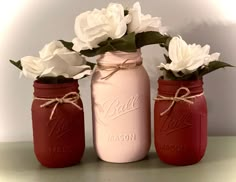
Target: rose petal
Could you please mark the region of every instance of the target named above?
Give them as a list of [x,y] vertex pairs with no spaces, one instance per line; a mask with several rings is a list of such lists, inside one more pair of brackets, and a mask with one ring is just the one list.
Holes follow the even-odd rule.
[[69,65],[58,55],[56,55],[52,56],[52,57],[41,60],[43,64],[46,69],[54,67],[53,68],[51,71],[57,76],[64,74],[62,73],[67,73],[67,70]]
[[91,72],[90,66],[86,65],[82,65],[84,66],[78,66],[68,67],[68,71],[67,72],[69,73],[69,77],[73,78],[75,76],[85,71],[86,70],[90,70]]
[[39,51],[40,58],[44,59],[45,58],[53,55],[53,54],[56,49],[62,48],[65,46],[59,41],[54,41],[50,42],[51,43],[45,45],[42,50]]
[[85,42],[83,42],[77,38],[74,38],[72,41],[73,45],[72,49],[79,52],[82,50],[90,49],[94,48],[92,46]]
[[187,43],[181,38],[177,37],[173,37],[170,42],[169,45],[169,56],[172,61],[172,62],[177,64],[179,61],[181,65],[181,61],[183,61],[183,53],[187,48]]
[[62,59],[68,64],[71,66],[78,66],[85,65],[86,63],[86,62],[85,58],[79,55],[79,53],[75,52],[67,52],[69,53],[59,54],[57,55]]
[[204,65],[208,65],[210,62],[219,60],[220,54],[221,53],[214,53],[210,55],[208,56],[210,57],[205,58],[204,63]]
[[21,59],[21,63],[23,70],[22,68],[22,72],[24,76],[29,78],[36,79],[38,75],[40,75],[44,68],[40,61],[40,58],[31,56],[27,56],[22,58]]
[[90,75],[91,74],[91,70],[86,70],[84,71],[80,73],[79,73],[72,78],[74,79],[80,79],[87,75]]
[[141,7],[139,2],[136,2],[133,6],[129,11],[130,16],[131,14],[132,20],[128,25],[128,32],[132,32],[139,33],[143,32],[152,31],[161,32],[163,35],[165,32],[166,28],[162,27],[161,20],[161,18],[157,17],[152,17],[151,15],[147,14],[148,15],[143,15],[141,11]]

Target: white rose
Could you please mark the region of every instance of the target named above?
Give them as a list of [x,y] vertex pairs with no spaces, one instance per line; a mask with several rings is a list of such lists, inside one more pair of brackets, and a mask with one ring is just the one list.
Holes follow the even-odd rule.
[[143,15],[141,11],[141,7],[139,2],[136,2],[130,10],[129,8],[129,15],[131,15],[131,21],[129,25],[128,23],[128,32],[133,32],[138,33],[150,31],[155,31],[159,32],[163,34],[166,32],[166,28],[164,27],[162,27],[161,18],[159,17],[152,17],[151,15],[147,14],[148,15]]
[[44,48],[40,51],[39,52],[40,57],[36,57],[28,56],[24,57],[21,59],[21,63],[23,68],[22,72],[24,76],[29,77],[35,79],[39,76],[39,77],[52,76],[52,77],[63,76],[67,78],[70,78],[79,79],[86,75],[90,75],[91,71],[90,67],[87,64],[86,66],[86,62],[85,58],[80,56],[79,53],[72,51],[68,50],[60,41],[53,41],[48,44],[44,46]]
[[45,58],[52,56],[58,53],[62,53],[69,52],[69,50],[65,47],[64,46],[60,41],[53,41],[49,43],[44,46],[42,50],[39,51],[39,54],[40,58],[44,59]]
[[171,70],[176,76],[180,76],[177,73],[180,71],[185,74],[189,74],[195,71],[200,67],[203,67],[209,64],[209,62],[218,60],[220,55],[219,53],[216,53],[209,55],[210,47],[209,45],[205,45],[204,47],[199,46],[201,45],[192,44],[188,45],[181,37],[173,37],[170,42],[169,45],[169,49],[168,54],[169,52],[169,58],[170,58],[172,62],[171,63],[163,64],[162,62],[159,68],[163,68],[167,70]]
[[122,5],[120,4],[114,3],[110,3],[106,9],[102,9],[102,10],[95,9],[92,11],[88,11],[83,13],[78,16],[77,17],[75,21],[75,31],[76,37],[72,41],[74,45],[73,48],[74,50],[79,51],[88,49],[92,49],[98,47],[98,44],[108,39],[109,37],[113,39],[120,38],[126,33],[127,29],[127,25],[130,21],[130,20],[129,16],[124,16],[124,9]]
[[27,56],[22,58],[21,59],[21,64],[23,69],[22,70],[22,74],[26,77],[33,79],[36,79],[38,75],[39,76],[43,71],[44,69],[44,65],[43,67],[42,63],[38,57]]

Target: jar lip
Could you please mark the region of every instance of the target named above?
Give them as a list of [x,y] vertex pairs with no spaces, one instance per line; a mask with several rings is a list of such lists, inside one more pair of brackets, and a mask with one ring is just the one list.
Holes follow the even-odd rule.
[[100,55],[97,59],[97,63],[108,64],[106,63],[118,64],[122,64],[124,61],[129,60],[130,63],[137,62],[142,62],[141,50],[139,49],[138,48],[136,52],[129,52],[119,51],[107,52],[103,54]]
[[162,85],[171,85],[169,86],[174,85],[184,85],[188,84],[189,85],[194,84],[194,85],[198,84],[202,85],[200,84],[203,84],[203,80],[202,79],[194,80],[166,80],[159,78],[157,82]]
[[102,55],[110,54],[119,55],[124,55],[135,54],[139,53],[137,54],[141,54],[141,49],[136,49],[136,51],[135,52],[131,52],[119,51],[110,51],[106,52],[103,54]]
[[33,84],[34,88],[44,89],[45,87],[45,89],[48,88],[46,89],[51,88],[55,89],[58,88],[64,88],[72,86],[72,85],[78,87],[79,85],[77,80],[75,80],[65,83],[61,83],[49,84],[41,83],[36,80],[35,80]]

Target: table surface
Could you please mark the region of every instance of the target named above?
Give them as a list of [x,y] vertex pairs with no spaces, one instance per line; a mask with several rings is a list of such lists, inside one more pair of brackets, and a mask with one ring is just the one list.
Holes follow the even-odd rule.
[[53,169],[46,168],[40,165],[36,159],[33,152],[33,144],[30,142],[4,143],[0,143],[0,182],[81,182],[123,182],[146,182],[179,182],[236,182],[236,137],[208,137],[208,147],[204,158],[197,164],[189,166],[173,166],[162,163],[158,158],[153,147],[153,145],[147,158],[138,162],[123,164],[115,164],[104,162],[98,159],[94,150],[92,147],[87,147],[81,163],[75,166],[65,168]]

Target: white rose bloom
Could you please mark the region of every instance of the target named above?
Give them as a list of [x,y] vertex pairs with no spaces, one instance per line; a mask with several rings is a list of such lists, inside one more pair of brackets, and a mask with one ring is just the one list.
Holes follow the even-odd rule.
[[164,27],[162,27],[161,18],[159,17],[152,17],[151,15],[147,14],[148,15],[143,15],[141,11],[141,7],[139,2],[136,2],[130,10],[129,8],[129,15],[131,15],[131,21],[129,25],[128,23],[128,32],[133,32],[138,33],[150,31],[156,31],[162,33],[160,34],[164,34],[166,32],[166,28]]
[[40,58],[36,57],[28,56],[21,58],[21,64],[23,69],[22,70],[22,74],[26,77],[33,79],[37,79],[35,78],[40,75],[43,71],[44,70],[44,66],[43,66],[41,61]]
[[192,44],[188,45],[181,37],[173,37],[170,42],[169,45],[169,58],[170,58],[172,62],[170,63],[165,64],[161,63],[159,67],[159,68],[163,68],[167,70],[171,70],[176,76],[180,76],[177,73],[180,71],[185,74],[189,74],[195,71],[200,67],[202,67],[208,65],[210,61],[215,61],[219,59],[220,53],[216,53],[209,55],[210,47],[209,45],[205,45],[204,47],[199,46],[201,45]]
[[42,59],[47,58],[47,57],[52,56],[58,53],[64,53],[70,51],[59,41],[53,41],[49,43],[44,46],[42,50],[39,51],[39,55],[41,59],[42,57]]
[[72,51],[68,50],[60,41],[53,41],[48,44],[45,45],[43,49],[39,52],[40,57],[37,57],[27,56],[21,59],[23,70],[22,72],[24,76],[36,79],[37,76],[41,77],[50,76],[55,77],[60,75],[69,78],[79,79],[86,75],[90,75],[91,71],[90,66],[86,65],[86,61],[85,58],[80,56],[79,53]]
[[73,49],[79,52],[79,51],[88,49],[92,49],[98,47],[98,44],[108,39],[109,37],[113,39],[120,38],[126,33],[127,29],[127,25],[130,21],[130,17],[128,16],[124,16],[124,9],[122,5],[120,4],[114,3],[110,3],[106,9],[102,9],[102,10],[95,9],[92,11],[88,11],[83,13],[78,16],[77,17],[75,21],[75,33],[77,37],[72,40],[73,44],[74,44]]

